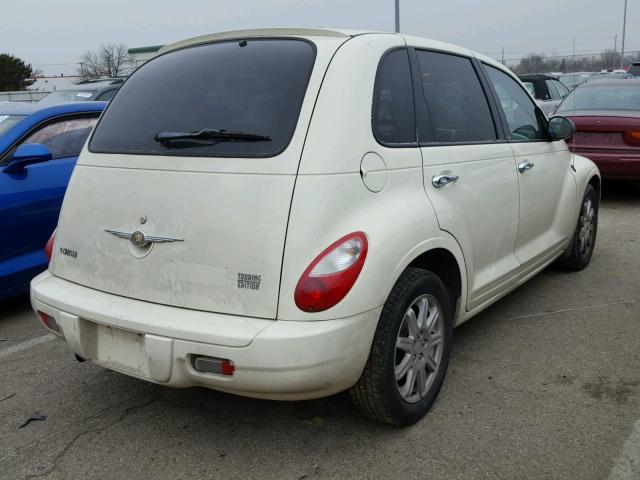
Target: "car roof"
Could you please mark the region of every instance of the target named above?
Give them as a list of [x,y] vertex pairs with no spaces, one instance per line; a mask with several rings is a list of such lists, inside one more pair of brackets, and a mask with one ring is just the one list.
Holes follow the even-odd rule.
[[0,114],[5,115],[31,115],[35,113],[40,113],[44,116],[50,116],[61,115],[70,113],[93,112],[98,112],[102,111],[108,102],[93,101],[91,102],[71,102],[63,104],[41,107],[37,103],[15,102],[6,102],[0,103]]
[[523,81],[530,80],[556,80],[557,78],[555,77],[543,74],[522,74],[517,76]]

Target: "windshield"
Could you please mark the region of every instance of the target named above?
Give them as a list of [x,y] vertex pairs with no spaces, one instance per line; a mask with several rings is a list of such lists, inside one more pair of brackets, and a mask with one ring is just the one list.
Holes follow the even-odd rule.
[[636,82],[630,82],[630,86],[624,85],[620,85],[586,86],[578,88],[570,93],[558,108],[556,112],[570,112],[576,110],[640,110],[640,83],[636,86],[631,84]]
[[[138,69],[123,86],[111,102],[94,132],[89,147],[91,152],[186,156],[238,157],[265,157],[277,155],[285,149],[293,135],[315,58],[315,49],[308,41],[289,39],[248,39],[221,42],[185,48],[157,57]],[[175,143],[156,141],[157,136],[169,132],[196,133],[211,130],[233,132],[268,137],[270,141],[243,141],[235,136],[235,140],[218,138],[213,141],[190,142],[177,149]]]
[[62,91],[54,91],[37,102],[40,105],[51,105],[74,102],[75,101],[86,101],[91,99],[96,92],[91,90],[86,91],[82,90],[64,90]]
[[0,136],[4,135],[7,132],[15,125],[25,118],[25,116],[11,115],[6,115],[0,114]]

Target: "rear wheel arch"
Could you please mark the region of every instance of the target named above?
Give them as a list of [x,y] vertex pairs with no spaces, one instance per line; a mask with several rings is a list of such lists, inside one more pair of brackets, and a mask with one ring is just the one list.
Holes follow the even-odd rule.
[[601,180],[599,176],[598,175],[594,175],[589,179],[588,184],[590,185],[594,188],[598,196],[598,200],[601,196]]
[[406,268],[412,267],[430,271],[441,279],[447,288],[450,297],[452,302],[452,308],[453,310],[462,294],[463,286],[462,270],[454,254],[449,249],[439,247],[425,251],[416,257],[408,264]]

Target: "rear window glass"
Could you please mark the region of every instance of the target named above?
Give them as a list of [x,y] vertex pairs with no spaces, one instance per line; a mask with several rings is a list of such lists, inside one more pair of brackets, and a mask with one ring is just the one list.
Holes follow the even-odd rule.
[[[631,84],[628,86],[617,85],[613,86],[594,86],[580,87],[571,92],[559,106],[556,112],[570,112],[576,110],[640,110],[640,84],[636,86]],[[635,83],[635,80],[628,81]]]
[[[315,48],[304,40],[284,39],[248,39],[239,41],[227,41],[186,48],[157,57],[141,67],[128,79],[108,106],[91,139],[89,148],[92,152],[187,156],[237,157],[265,157],[277,155],[285,149],[293,135],[315,58]],[[194,133],[210,130],[251,134],[255,137],[240,136],[214,139],[187,139],[160,143],[154,139],[159,134]],[[256,140],[255,136],[267,137],[271,140]]]

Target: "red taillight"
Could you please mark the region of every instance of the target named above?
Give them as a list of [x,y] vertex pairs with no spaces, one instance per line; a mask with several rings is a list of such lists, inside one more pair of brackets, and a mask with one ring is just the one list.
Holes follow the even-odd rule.
[[45,248],[45,253],[49,261],[51,261],[54,246],[56,233],[57,230],[54,230],[54,231],[49,239],[46,243]]
[[628,131],[624,133],[624,139],[627,144],[635,146],[640,146],[640,131]]
[[354,232],[343,237],[331,245],[315,258],[302,275],[296,287],[294,297],[296,305],[302,310],[308,312],[319,312],[332,307],[342,300],[350,290],[356,281],[363,266],[367,254],[368,246],[366,235],[362,232]]

